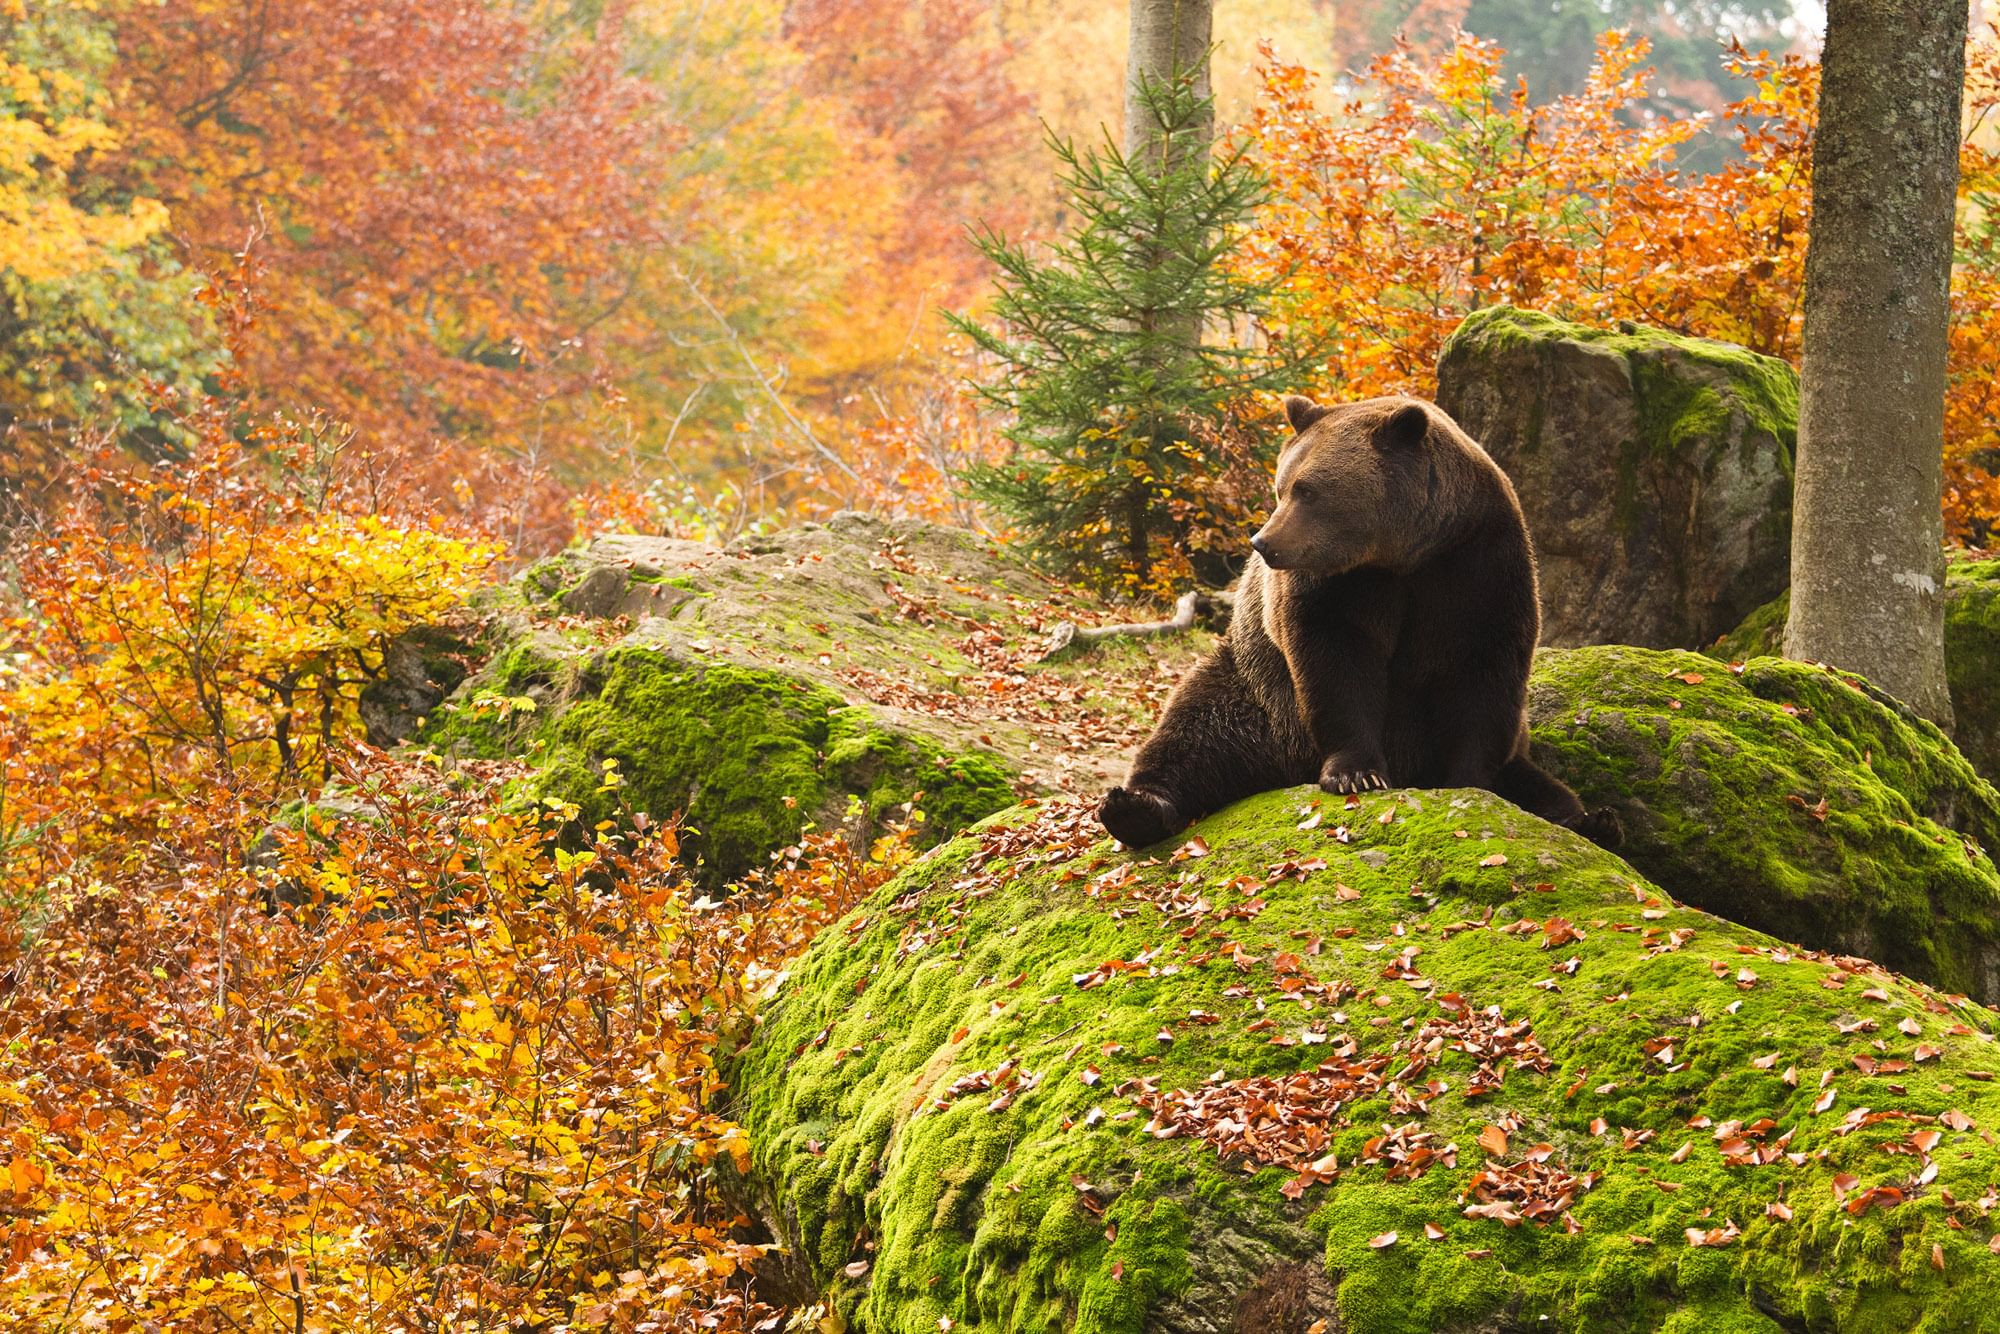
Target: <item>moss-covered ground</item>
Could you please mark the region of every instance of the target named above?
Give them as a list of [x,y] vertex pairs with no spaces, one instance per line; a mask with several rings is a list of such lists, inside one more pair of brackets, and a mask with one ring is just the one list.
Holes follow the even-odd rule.
[[[1258,796],[1192,828],[1179,852],[1127,853],[1097,838],[1086,814],[1057,807],[1013,811],[937,850],[825,935],[788,978],[734,1074],[768,1208],[851,1327],[870,1331],[1292,1328],[1244,1309],[1284,1289],[1286,1316],[1363,1334],[1482,1329],[1943,1331],[1991,1328],[2000,1308],[2000,1260],[1990,1251],[2000,1113],[1989,1012],[1854,961],[1835,962],[1681,904],[1626,863],[1483,792],[1394,793],[1346,802],[1301,788]],[[1509,1224],[1486,1197],[1538,1179],[1516,1206],[1543,1219]],[[1287,1096],[1256,1080],[1318,1079]]]
[[947,835],[1033,791],[1095,791],[1116,780],[1179,672],[1214,640],[1205,630],[1156,640],[1119,641],[1047,662],[1040,655],[1055,622],[1088,607],[972,534],[921,523],[894,524],[854,517],[748,540],[725,549],[667,539],[611,538],[535,565],[494,598],[497,650],[429,721],[418,741],[450,756],[523,760],[533,772],[516,785],[522,800],[550,794],[577,803],[590,822],[633,808],[660,819],[683,813],[707,880],[722,884],[791,842],[807,823],[868,835],[884,812],[921,792],[926,831]]
[[1530,687],[1536,758],[1576,788],[1588,804],[1615,807],[1626,826],[1625,858],[1685,900],[1795,942],[1859,954],[1988,1002],[2000,1001],[2000,876],[1986,850],[2000,847],[2000,797],[1933,726],[1848,676],[1810,665],[1760,657],[1733,668],[1697,654],[1605,647],[1542,652]]

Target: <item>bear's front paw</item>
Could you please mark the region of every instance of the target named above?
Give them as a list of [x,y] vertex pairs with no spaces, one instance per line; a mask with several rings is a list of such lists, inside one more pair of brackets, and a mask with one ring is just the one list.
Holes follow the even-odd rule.
[[1376,763],[1353,761],[1344,756],[1333,756],[1324,763],[1319,778],[1319,785],[1327,794],[1350,795],[1373,791],[1387,790],[1389,784]]
[[1621,847],[1624,839],[1622,823],[1616,811],[1608,806],[1589,811],[1569,826],[1574,831],[1606,850],[1615,851]]
[[1097,811],[1100,822],[1119,842],[1130,848],[1142,848],[1162,841],[1179,831],[1184,822],[1172,802],[1163,796],[1142,790],[1114,787],[1104,797]]

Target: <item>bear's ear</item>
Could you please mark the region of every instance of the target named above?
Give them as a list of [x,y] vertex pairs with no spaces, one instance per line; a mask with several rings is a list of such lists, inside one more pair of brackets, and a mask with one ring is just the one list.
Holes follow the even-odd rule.
[[1413,448],[1425,439],[1430,429],[1429,415],[1422,405],[1412,402],[1397,409],[1388,416],[1377,429],[1375,436],[1376,442],[1386,448]]
[[1302,433],[1333,410],[1329,407],[1317,404],[1305,396],[1293,395],[1284,399],[1284,408],[1288,421],[1296,433]]

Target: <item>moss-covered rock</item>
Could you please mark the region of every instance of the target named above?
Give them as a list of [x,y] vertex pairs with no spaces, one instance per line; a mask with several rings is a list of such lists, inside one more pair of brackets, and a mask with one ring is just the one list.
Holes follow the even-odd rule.
[[1132,856],[1101,840],[1082,808],[1015,810],[935,851],[826,934],[790,974],[733,1073],[764,1211],[851,1330],[1342,1331],[1360,1334],[1487,1330],[1974,1330],[2000,1309],[2000,1260],[1989,1251],[2000,1114],[1987,1012],[1854,961],[1835,962],[1678,903],[1631,865],[1479,791],[1395,793],[1346,802],[1305,789],[1262,794],[1201,823],[1173,856]]
[[1933,725],[1851,677],[1808,665],[1761,657],[1733,670],[1699,654],[1604,647],[1541,653],[1530,687],[1536,759],[1575,787],[1589,805],[1612,805],[1626,825],[1625,857],[1681,899],[1795,942],[1860,955],[1990,1003],[2000,1002],[2000,877],[1987,850],[2000,848],[2000,797]]
[[1947,568],[1945,604],[1945,665],[1954,711],[1954,741],[1984,775],[2000,775],[2000,561],[1956,561]]
[[533,566],[489,600],[491,658],[426,720],[417,740],[451,757],[524,760],[531,772],[516,784],[522,800],[553,795],[576,803],[591,822],[630,808],[661,818],[683,813],[691,831],[684,842],[710,883],[724,883],[796,839],[807,823],[870,835],[883,813],[921,791],[926,831],[945,836],[1033,791],[1096,790],[1114,780],[1179,670],[1211,640],[1205,632],[1158,641],[1121,643],[1060,662],[1039,662],[1047,633],[1058,620],[1085,616],[1059,589],[973,534],[940,526],[846,516],[716,547],[665,538],[610,537]]
[[1657,647],[1696,647],[1712,641],[1785,585],[1788,569],[1793,455],[1796,441],[1797,377],[1788,364],[1730,345],[1622,323],[1616,332],[1577,325],[1503,305],[1474,313],[1454,333],[1439,357],[1438,400],[1502,466],[1518,491],[1540,558],[1544,642],[1555,645],[1626,643]]
[[[1989,778],[2000,775],[2000,560],[1956,561],[1948,564],[1945,597],[1945,659],[1955,721],[1953,739],[1974,767]],[[1747,616],[1743,622],[1705,651],[1725,661],[1742,661],[1750,657],[1781,654],[1790,596],[1785,592]]]

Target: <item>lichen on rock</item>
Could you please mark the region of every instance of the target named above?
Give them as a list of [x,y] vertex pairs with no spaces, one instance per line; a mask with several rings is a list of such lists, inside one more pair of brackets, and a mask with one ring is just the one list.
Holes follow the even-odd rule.
[[1627,643],[1658,647],[1696,647],[1710,642],[1784,586],[1788,568],[1793,454],[1796,442],[1797,376],[1787,364],[1735,346],[1632,325],[1600,330],[1498,305],[1469,315],[1441,351],[1437,401],[1485,446],[1514,482],[1540,555],[1544,642],[1555,645]]
[[1011,811],[936,850],[830,930],[786,978],[732,1076],[764,1213],[852,1330],[1301,1330],[1316,1319],[1351,1334],[1518,1329],[1947,1330],[2000,1299],[2000,1265],[1987,1250],[2000,1156],[1984,1133],[2000,1121],[1988,1012],[1856,960],[1817,955],[1679,903],[1631,865],[1480,791],[1402,792],[1347,801],[1302,788],[1257,796],[1195,826],[1179,850],[1131,855],[1098,838],[1085,809],[1055,805]]

